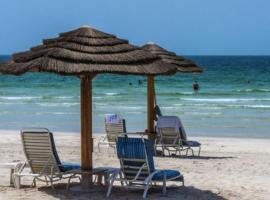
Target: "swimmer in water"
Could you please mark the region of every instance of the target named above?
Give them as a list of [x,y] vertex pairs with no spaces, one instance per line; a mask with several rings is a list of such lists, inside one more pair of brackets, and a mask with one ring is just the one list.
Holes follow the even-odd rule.
[[141,85],[143,83],[142,80],[138,80],[138,84]]
[[132,84],[130,81],[129,83],[130,87]]
[[200,86],[198,82],[199,81],[195,81],[193,84],[193,88],[196,92],[197,91],[200,89]]

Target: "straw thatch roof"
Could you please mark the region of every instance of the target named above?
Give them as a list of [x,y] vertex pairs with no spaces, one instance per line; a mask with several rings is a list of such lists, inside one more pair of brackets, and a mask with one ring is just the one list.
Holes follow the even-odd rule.
[[195,63],[190,60],[184,58],[184,57],[176,55],[174,52],[167,51],[167,50],[152,42],[150,42],[148,43],[141,48],[161,57],[164,62],[174,64],[177,66],[177,70],[180,72],[194,72],[199,73],[203,71],[200,67],[198,67]]
[[120,39],[113,35],[105,33],[89,27],[82,27],[75,30],[59,34],[59,37],[50,39],[44,39],[42,45],[36,46],[27,51],[14,54],[13,53],[12,60],[0,65],[0,73],[3,73],[19,75],[29,71],[46,72],[52,72],[64,75],[75,75],[95,73],[108,73],[127,74],[150,75],[173,74],[176,70],[175,66],[169,64],[165,64],[168,68],[164,68],[164,64],[158,56],[154,55],[135,46],[129,44],[127,40]]

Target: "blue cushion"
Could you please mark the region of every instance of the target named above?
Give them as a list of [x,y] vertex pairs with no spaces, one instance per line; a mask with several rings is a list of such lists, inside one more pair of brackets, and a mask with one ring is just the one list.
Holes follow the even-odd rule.
[[162,181],[163,179],[163,175],[166,174],[166,179],[169,179],[180,176],[181,175],[179,171],[175,170],[160,170],[160,172],[158,172],[158,173],[154,175],[153,180]]
[[76,163],[74,163],[62,162],[61,168],[60,166],[62,172],[64,172],[76,169],[80,169],[81,168],[80,164]]
[[195,141],[183,141],[183,146],[196,147],[202,146],[201,145],[199,142]]

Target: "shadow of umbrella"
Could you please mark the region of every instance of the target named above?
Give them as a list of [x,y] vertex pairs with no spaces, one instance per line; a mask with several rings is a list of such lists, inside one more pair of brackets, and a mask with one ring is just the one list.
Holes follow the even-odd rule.
[[[147,199],[174,199],[180,200],[178,199],[192,200],[196,199],[203,200],[227,200],[227,199],[209,190],[202,190],[198,188],[192,187],[180,187],[172,186],[167,188],[167,195],[163,195],[160,187],[149,190],[149,194]],[[49,187],[43,187],[39,188],[39,191],[46,194],[54,197],[61,200],[89,199],[93,200],[96,199],[105,199],[105,188],[95,187],[92,192],[84,192],[86,193],[78,192],[74,192],[68,191],[64,189],[64,183],[56,185],[57,190],[53,190]],[[139,190],[137,189],[133,190],[122,188],[119,186],[115,186],[112,194],[109,199],[114,200],[142,200],[142,194],[143,190]]]

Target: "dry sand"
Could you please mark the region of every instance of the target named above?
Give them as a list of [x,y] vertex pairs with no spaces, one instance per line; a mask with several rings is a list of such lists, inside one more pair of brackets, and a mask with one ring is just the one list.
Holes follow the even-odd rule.
[[[166,168],[179,170],[184,174],[186,186],[179,188],[174,186],[167,190],[167,195],[162,195],[161,190],[150,190],[148,197],[150,199],[204,199],[206,200],[245,199],[249,200],[270,199],[270,139],[249,139],[215,138],[189,138],[202,142],[202,152],[201,157],[192,158],[164,157],[155,157],[155,163],[158,168]],[[50,200],[55,199],[105,199],[105,192],[103,188],[90,192],[84,193],[65,191],[63,183],[57,184],[54,190],[42,183],[38,183],[38,188],[30,188],[28,185],[30,180],[25,178],[21,181],[25,186],[21,189],[17,190],[9,186],[9,170],[0,168],[0,200],[35,199],[46,199]],[[0,131],[0,163],[4,163],[19,159],[24,161],[24,157],[21,146],[19,133],[8,131]],[[61,159],[65,161],[80,162],[80,139],[79,134],[71,134],[55,133],[55,140]],[[105,147],[102,153],[98,153],[95,147],[94,160],[95,166],[106,166],[119,167],[119,163],[111,148],[108,153]],[[110,199],[142,199],[142,190],[132,190],[117,188],[114,188]]]

